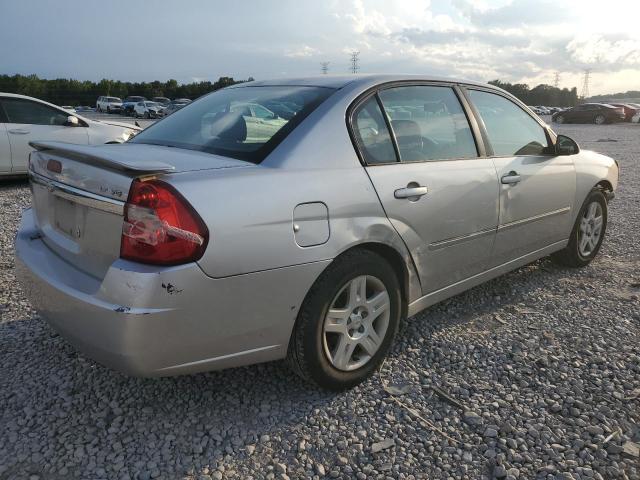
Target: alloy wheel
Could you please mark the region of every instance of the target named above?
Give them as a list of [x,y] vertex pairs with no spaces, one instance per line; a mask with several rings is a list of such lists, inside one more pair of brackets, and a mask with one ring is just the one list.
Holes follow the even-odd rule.
[[604,219],[602,206],[599,202],[594,201],[586,208],[580,223],[578,234],[578,248],[579,252],[582,257],[589,257],[597,248],[602,232],[603,223]]
[[599,125],[604,124],[605,122],[605,118],[603,115],[599,115],[595,117],[595,123]]
[[360,368],[369,362],[381,346],[385,338],[389,326],[390,312],[390,299],[386,288],[382,281],[372,275],[363,275],[352,279],[345,284],[333,300],[325,317],[322,334],[324,351],[329,361],[337,370],[350,371]]

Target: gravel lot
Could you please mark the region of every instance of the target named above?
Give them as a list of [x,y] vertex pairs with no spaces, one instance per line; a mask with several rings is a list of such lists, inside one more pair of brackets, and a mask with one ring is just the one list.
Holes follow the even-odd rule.
[[[352,391],[330,395],[302,384],[282,362],[212,373],[168,379],[134,379],[115,373],[77,354],[34,313],[13,278],[13,239],[21,209],[30,203],[26,183],[0,184],[0,314],[0,479],[131,479],[312,478],[377,478],[640,479],[640,462],[632,442],[640,443],[640,125],[567,125],[556,129],[573,137],[584,147],[617,157],[623,169],[619,191],[610,209],[610,224],[601,254],[591,266],[578,271],[561,268],[544,259],[431,308],[407,322],[379,376]],[[435,394],[434,386],[452,397],[464,411]]]

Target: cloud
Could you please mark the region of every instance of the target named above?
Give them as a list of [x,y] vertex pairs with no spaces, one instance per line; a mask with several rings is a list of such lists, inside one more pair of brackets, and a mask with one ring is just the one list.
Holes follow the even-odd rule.
[[289,58],[297,58],[310,57],[319,53],[320,51],[307,45],[303,45],[299,47],[292,50],[288,50],[284,55]]
[[578,64],[582,64],[588,66],[614,68],[618,70],[631,67],[636,67],[640,66],[640,39],[628,37],[622,38],[614,38],[601,35],[583,36],[574,39],[566,45],[566,49],[572,60]]

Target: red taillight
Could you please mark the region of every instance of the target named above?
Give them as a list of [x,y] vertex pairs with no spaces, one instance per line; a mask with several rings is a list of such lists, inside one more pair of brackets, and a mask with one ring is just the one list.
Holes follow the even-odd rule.
[[167,265],[176,265],[198,260],[204,252],[208,241],[208,230],[200,217],[191,206],[170,184],[157,180],[144,181],[133,180],[125,207],[120,256],[125,259],[148,264]]

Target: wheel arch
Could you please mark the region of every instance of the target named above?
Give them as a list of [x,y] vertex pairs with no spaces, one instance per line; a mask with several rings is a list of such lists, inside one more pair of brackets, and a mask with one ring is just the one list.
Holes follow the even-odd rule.
[[385,243],[369,241],[352,246],[339,254],[333,261],[337,261],[344,255],[355,250],[366,250],[381,256],[393,269],[400,283],[402,300],[402,318],[406,318],[408,307],[412,300],[412,295],[415,295],[415,284],[417,281],[417,277],[413,272],[413,265],[408,265],[404,256],[395,248]]

